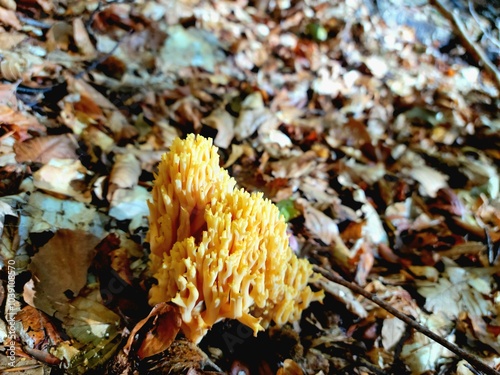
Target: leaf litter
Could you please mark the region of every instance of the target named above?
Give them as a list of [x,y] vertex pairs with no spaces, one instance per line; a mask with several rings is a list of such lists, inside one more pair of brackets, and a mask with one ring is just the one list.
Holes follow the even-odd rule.
[[[322,278],[313,284],[328,293],[323,305],[313,304],[296,325],[270,329],[254,338],[234,322],[219,323],[197,347],[178,336],[178,317],[171,305],[148,307],[147,205],[157,163],[175,138],[195,132],[215,139],[224,165],[242,188],[262,192],[279,206],[288,222],[291,246],[297,254],[354,282],[434,332],[481,358],[490,367],[500,369],[498,265],[500,214],[498,86],[455,38],[446,18],[425,2],[387,1],[208,1],[202,0],[117,2],[115,1],[0,1],[0,220],[2,281],[1,296],[7,295],[8,265],[15,261],[16,357],[14,368],[33,373],[122,373],[138,373],[381,374],[470,374],[467,362],[346,288]],[[498,65],[498,33],[493,6],[478,4],[472,13],[464,1],[454,2],[474,39]],[[7,314],[0,324],[3,354],[7,354]],[[7,356],[0,356],[1,371],[12,371]]]

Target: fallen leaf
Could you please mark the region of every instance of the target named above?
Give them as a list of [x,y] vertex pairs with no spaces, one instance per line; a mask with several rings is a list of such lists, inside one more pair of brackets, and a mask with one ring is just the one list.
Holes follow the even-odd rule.
[[120,317],[97,300],[99,292],[95,290],[86,297],[78,297],[72,300],[70,304],[67,303],[61,306],[60,311],[56,312],[56,317],[60,320],[65,331],[73,341],[73,349],[77,347],[79,351],[78,355],[69,362],[70,366],[68,372],[83,374],[96,367],[104,364],[114,355],[122,340],[122,334]]
[[73,299],[87,283],[87,272],[95,252],[95,247],[100,239],[93,235],[77,230],[59,229],[49,241],[32,257],[29,268],[33,275],[35,296],[34,301],[35,306],[50,315],[52,315],[59,310],[59,304],[67,304],[69,300]]
[[41,125],[37,119],[31,115],[22,113],[14,109],[7,105],[2,104],[0,107],[0,125],[12,128],[18,136],[17,138],[22,141],[31,137],[27,132],[32,132],[42,134],[46,131],[45,127]]
[[19,335],[24,344],[33,349],[41,349],[48,352],[48,349],[55,346],[63,341],[58,332],[55,326],[47,315],[31,306],[24,306],[16,315],[16,320],[21,323],[21,327],[18,332]]
[[298,200],[297,203],[301,206],[305,221],[305,226],[313,237],[320,239],[325,245],[330,245],[336,241],[340,237],[338,227],[334,220],[319,210],[318,210],[303,200]]
[[214,145],[221,148],[226,149],[230,146],[234,137],[235,131],[235,121],[234,117],[229,114],[224,108],[219,107],[210,113],[210,115],[202,120],[203,123],[217,130],[217,134],[214,140]]
[[16,154],[16,160],[19,162],[38,162],[44,164],[49,163],[51,159],[70,159],[77,160],[78,158],[76,152],[77,144],[75,139],[70,135],[54,135],[56,136],[37,137],[14,145],[14,150]]
[[134,326],[131,332],[128,340],[123,350],[128,355],[136,354],[141,359],[147,358],[163,352],[172,344],[180,330],[182,319],[177,307],[173,305],[165,303],[155,305],[149,315]]
[[76,183],[80,182],[84,184],[83,180],[88,170],[83,166],[79,160],[65,159],[51,159],[48,163],[43,166],[33,174],[33,185],[39,189],[55,193],[62,194],[66,196],[71,197],[79,201],[88,203],[92,200],[89,192],[82,191],[76,188]]
[[130,189],[137,185],[140,175],[142,171],[140,163],[134,155],[130,153],[116,155],[115,162],[111,171],[109,182],[109,187],[107,196],[108,202],[114,202],[113,195],[117,189]]
[[426,166],[421,166],[415,167],[410,171],[410,176],[420,183],[420,189],[422,194],[434,198],[437,196],[437,192],[441,189],[448,188],[447,179],[448,181],[448,176],[445,175],[430,167]]
[[31,233],[39,233],[47,231],[53,232],[61,228],[73,230],[79,230],[97,237],[103,237],[106,232],[104,227],[109,219],[99,214],[94,207],[88,207],[83,203],[66,199],[62,200],[36,190],[28,196],[29,198],[25,204],[19,225],[19,233],[21,240],[20,246],[26,246],[25,242]]
[[119,189],[115,191],[109,212],[110,216],[118,220],[132,220],[131,225],[134,228],[138,228],[142,223],[142,219],[149,217],[149,210],[147,202],[151,197],[151,193],[141,186],[136,186],[132,189]]
[[356,315],[361,318],[366,318],[368,315],[368,313],[361,303],[357,299],[351,290],[339,284],[337,284],[321,276],[317,281],[313,282],[321,289],[324,289],[327,293],[331,294],[334,298],[340,301],[350,311]]
[[0,22],[4,24],[5,25],[10,26],[17,30],[18,30],[22,29],[22,25],[18,18],[17,19],[16,13],[12,10],[7,9],[0,7]]
[[218,62],[222,61],[223,57],[223,53],[219,48],[219,43],[216,36],[207,31],[201,29],[191,28],[186,29],[179,25],[174,25],[168,31],[169,35],[160,51],[161,64],[163,71],[174,71],[182,67],[193,66],[200,67],[210,72],[213,72]]
[[89,36],[84,23],[81,17],[73,18],[73,36],[75,43],[79,50],[82,55],[88,58],[94,58],[97,53]]
[[[438,361],[444,357],[450,357],[454,355],[441,345],[433,341],[422,333],[414,331],[412,335],[404,344],[400,355],[405,364],[410,368],[412,375],[419,375],[428,371],[432,371],[436,369]],[[441,314],[434,314],[425,319],[422,323],[433,332],[440,335],[448,341],[453,342],[453,335],[449,333],[451,330],[449,319],[444,319]]]
[[418,293],[426,298],[425,307],[427,310],[435,313],[442,313],[450,319],[456,319],[462,311],[466,311],[475,316],[488,316],[494,310],[490,299],[486,298],[491,292],[491,276],[488,271],[479,269],[477,270],[457,266],[453,261],[442,258],[446,265],[445,271],[438,280],[438,282],[417,280]]

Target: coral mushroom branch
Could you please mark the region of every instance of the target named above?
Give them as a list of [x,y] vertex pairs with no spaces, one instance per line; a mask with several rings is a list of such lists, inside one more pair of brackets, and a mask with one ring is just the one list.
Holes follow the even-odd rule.
[[153,200],[150,204],[150,227],[148,238],[151,245],[150,265],[153,275],[159,282],[150,289],[150,303],[171,302],[179,306],[182,317],[182,332],[192,341],[199,342],[214,323],[224,319],[235,319],[252,328],[255,334],[264,329],[273,321],[279,326],[299,319],[302,311],[313,301],[322,300],[323,292],[313,292],[308,284],[315,275],[309,262],[304,259],[298,259],[289,247],[286,224],[277,207],[259,193],[250,194],[242,189],[235,189],[235,182],[219,164],[217,149],[212,145],[212,141],[199,136],[189,135],[186,140],[175,139],[169,152],[163,156],[153,188]]

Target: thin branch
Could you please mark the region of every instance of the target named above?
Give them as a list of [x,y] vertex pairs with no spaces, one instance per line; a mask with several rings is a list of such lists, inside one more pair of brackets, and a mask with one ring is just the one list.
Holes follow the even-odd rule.
[[368,292],[356,284],[348,281],[344,279],[340,276],[319,266],[314,266],[314,270],[318,272],[328,279],[334,282],[344,286],[356,293],[368,299],[393,315],[405,323],[444,347],[463,359],[464,359],[470,364],[487,375],[500,375],[500,373],[475,357],[475,356],[453,344],[434,333],[411,318],[407,315],[402,313],[393,307],[389,305],[374,295]]
[[488,30],[487,30],[482,26],[477,13],[474,8],[474,6],[471,0],[468,1],[469,10],[476,23],[486,38],[493,44],[494,44],[497,49],[497,52],[500,48],[500,42],[494,38]]
[[478,64],[482,64],[487,72],[491,77],[495,85],[500,89],[500,73],[496,67],[491,61],[483,50],[478,44],[473,42],[468,35],[464,24],[460,18],[455,13],[448,10],[442,2],[441,0],[429,0],[429,3],[437,8],[440,13],[451,23],[464,47],[475,60]]

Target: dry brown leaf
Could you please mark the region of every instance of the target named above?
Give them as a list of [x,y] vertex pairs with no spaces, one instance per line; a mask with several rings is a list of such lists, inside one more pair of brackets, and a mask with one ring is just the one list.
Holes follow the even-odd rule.
[[[337,225],[334,220],[319,210],[316,209],[307,203],[303,208],[303,213],[305,221],[305,226],[313,237],[317,238],[327,245],[332,244],[339,236],[339,231]],[[300,204],[305,203],[301,199]]]
[[27,132],[30,131],[41,134],[45,133],[45,127],[40,124],[36,118],[28,114],[24,114],[6,105],[0,105],[0,123],[3,126],[7,126],[13,129],[17,133],[20,140],[24,140],[30,137]]
[[81,54],[86,57],[91,58],[95,57],[97,53],[89,36],[84,23],[81,17],[73,19],[73,35],[75,43],[79,50]]
[[0,23],[2,23],[5,25],[12,27],[17,30],[20,30],[22,27],[22,25],[18,18],[13,10],[9,10],[2,7],[0,7]]
[[44,11],[45,12],[50,14],[53,11],[55,4],[53,1],[49,0],[36,0],[36,2]]
[[4,57],[0,63],[0,71],[1,77],[9,81],[15,81],[22,78],[22,76],[26,69],[27,65],[27,61],[21,57],[15,54],[11,54]]
[[14,146],[14,151],[16,154],[16,160],[19,162],[38,162],[46,165],[51,159],[78,159],[76,152],[77,144],[71,135],[57,135],[55,136],[50,136],[34,138],[21,143],[16,143]]
[[33,184],[39,189],[54,193],[61,194],[74,198],[78,201],[90,203],[91,197],[89,192],[86,193],[76,188],[76,183],[80,181],[82,183],[86,173],[87,173],[87,169],[83,166],[79,160],[65,159],[51,159],[48,163],[44,165],[33,174]]
[[32,257],[29,268],[32,273],[34,282],[34,301],[35,307],[51,315],[58,311],[60,304],[66,304],[80,292],[87,282],[87,272],[95,253],[95,247],[100,240],[94,235],[78,230],[59,229],[51,239]]
[[70,24],[64,21],[59,21],[54,23],[47,33],[46,36],[47,40],[46,45],[47,51],[51,52],[57,50],[67,51],[69,49],[73,33],[73,29]]
[[0,0],[0,6],[5,8],[9,10],[15,11],[16,9],[16,1],[14,0]]
[[421,192],[423,195],[435,198],[439,190],[444,188],[448,188],[447,179],[448,181],[448,176],[445,175],[430,167],[426,166],[420,166],[411,169],[410,173],[411,177],[420,183]]
[[69,75],[65,75],[68,83],[68,89],[70,92],[80,94],[81,96],[85,95],[88,98],[87,103],[88,106],[92,102],[92,108],[96,111],[98,106],[99,108],[98,112],[94,112],[95,114],[100,113],[104,113],[106,117],[106,126],[112,131],[114,135],[121,136],[124,129],[128,123],[127,119],[109,99],[89,84],[82,80],[78,80]]
[[316,161],[317,155],[314,151],[310,150],[303,153],[297,156],[275,162],[270,163],[272,169],[272,173],[273,177],[278,178],[298,178],[310,174],[314,170],[317,165]]
[[283,367],[280,367],[277,372],[276,375],[303,375],[303,371],[301,367],[294,361],[291,359],[285,359],[283,362]]
[[164,352],[174,341],[180,329],[182,321],[180,313],[176,306],[165,303],[160,303],[155,306],[147,317],[137,323],[131,332],[128,340],[123,350],[128,355],[132,354],[137,354],[140,359],[143,359]]
[[15,84],[0,84],[0,105],[4,105],[11,108],[16,108],[17,106],[17,102],[16,93],[17,85]]
[[242,109],[236,122],[235,129],[235,135],[236,139],[240,141],[249,137],[262,126],[263,127],[270,127],[277,126],[279,122],[278,118],[267,108],[250,108],[248,109]]
[[47,345],[55,345],[63,341],[57,332],[56,328],[45,314],[30,305],[23,307],[16,315],[16,320],[20,322],[22,327],[20,330],[20,336],[24,343],[31,348],[36,348],[40,349]]
[[210,113],[210,115],[202,120],[203,123],[217,130],[217,134],[214,140],[214,145],[221,148],[226,149],[230,146],[234,137],[235,132],[234,128],[235,124],[235,119],[224,108],[220,107]]
[[29,37],[25,34],[20,33],[16,31],[12,31],[9,33],[0,33],[0,49],[4,51],[7,51],[18,45],[24,40],[28,38]]
[[107,196],[108,201],[112,203],[114,192],[118,189],[130,189],[137,185],[139,177],[142,171],[140,163],[134,155],[130,153],[120,154],[116,155],[116,160],[110,175],[109,188]]
[[323,277],[321,277],[313,283],[319,288],[324,290],[345,305],[347,309],[359,317],[364,318],[368,316],[368,313],[360,302],[356,298],[352,291],[345,287],[339,284],[337,284]]

